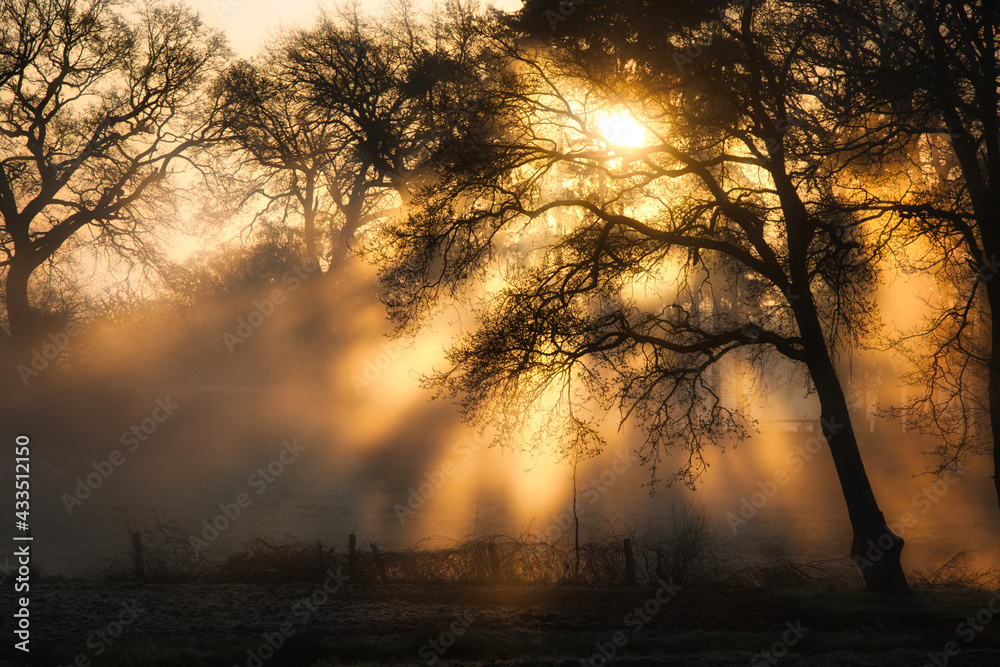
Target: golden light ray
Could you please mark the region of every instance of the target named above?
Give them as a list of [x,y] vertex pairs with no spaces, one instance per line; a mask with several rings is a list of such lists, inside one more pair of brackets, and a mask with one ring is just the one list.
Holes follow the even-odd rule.
[[630,148],[638,148],[648,143],[650,136],[647,130],[628,111],[618,110],[602,116],[597,120],[598,129],[608,145],[612,146]]

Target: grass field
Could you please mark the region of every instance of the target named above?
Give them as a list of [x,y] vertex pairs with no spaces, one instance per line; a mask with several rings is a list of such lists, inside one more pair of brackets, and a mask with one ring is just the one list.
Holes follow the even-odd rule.
[[[520,665],[524,666],[687,665],[969,665],[1000,665],[1000,581],[995,570],[977,571],[963,553],[933,571],[909,572],[914,594],[904,599],[864,593],[856,568],[848,561],[800,563],[784,558],[752,563],[723,554],[704,516],[695,511],[679,518],[669,538],[654,544],[637,535],[618,535],[581,544],[578,556],[573,546],[549,544],[534,536],[478,536],[450,546],[393,551],[357,547],[352,553],[320,541],[257,537],[236,552],[196,554],[169,525],[146,537],[143,580],[137,580],[131,553],[107,562],[97,577],[72,581],[41,575],[31,583],[31,661],[4,646],[6,664],[60,665],[250,667],[358,665]],[[0,613],[13,613],[13,597],[4,596]]]

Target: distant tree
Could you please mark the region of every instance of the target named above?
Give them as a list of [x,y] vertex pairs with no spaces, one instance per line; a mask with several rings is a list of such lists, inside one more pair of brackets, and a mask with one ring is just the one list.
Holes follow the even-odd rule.
[[494,65],[488,102],[437,155],[438,179],[418,199],[408,220],[387,229],[382,277],[385,303],[401,331],[417,324],[446,299],[481,296],[476,326],[450,350],[447,368],[429,379],[431,385],[459,399],[464,412],[497,428],[501,439],[515,438],[540,412],[547,416],[540,434],[572,448],[604,446],[592,417],[613,409],[642,426],[648,438],[639,453],[656,475],[664,452],[679,448],[684,465],[670,477],[692,483],[701,475],[703,447],[748,430],[747,416],[720,398],[712,371],[733,357],[761,371],[786,362],[799,369],[818,400],[820,423],[832,455],[854,533],[850,551],[870,589],[903,594],[909,589],[898,558],[904,542],[888,528],[868,479],[835,361],[840,350],[862,341],[874,328],[875,261],[864,219],[849,213],[834,186],[839,162],[816,150],[827,128],[792,128],[792,111],[801,105],[811,77],[799,59],[808,31],[793,2],[618,1],[576,4],[528,0],[510,31],[494,25],[492,48],[507,66]]
[[345,147],[343,138],[336,135],[334,125],[303,96],[295,82],[281,76],[276,64],[265,60],[263,65],[240,61],[229,68],[219,80],[221,141],[218,148],[231,160],[222,167],[223,178],[234,182],[238,198],[236,209],[241,208],[256,196],[264,197],[265,203],[254,215],[254,222],[278,208],[284,223],[293,215],[302,216],[304,249],[307,256],[317,263],[321,256],[321,242],[317,224],[325,199],[325,169]]
[[189,162],[192,151],[207,141],[211,104],[203,85],[228,55],[222,36],[205,28],[195,13],[183,6],[151,2],[123,8],[111,0],[2,0],[0,14],[0,243],[6,311],[10,335],[16,346],[30,346],[39,332],[38,314],[30,299],[32,280],[43,266],[71,266],[66,259],[87,251],[148,265],[157,259],[148,234],[163,221],[173,191],[169,178],[177,166]]
[[[187,305],[206,303],[212,299],[238,301],[257,296],[261,292],[282,283],[282,279],[297,270],[308,275],[319,270],[313,259],[304,254],[301,235],[280,224],[266,222],[261,224],[252,244],[246,246],[232,245],[213,251],[198,252],[182,263],[172,265],[163,271],[164,294],[169,301]],[[288,281],[297,286],[302,282],[300,278]]]
[[[303,215],[305,244],[311,257],[319,252],[335,267],[341,263],[355,234],[365,225],[404,206],[419,182],[421,167],[447,126],[446,110],[454,111],[459,101],[456,91],[478,55],[468,43],[477,14],[457,3],[450,3],[437,22],[414,15],[405,3],[394,16],[376,22],[349,8],[323,15],[312,27],[287,33],[271,44],[260,62],[235,64],[221,81],[224,135],[235,150],[241,169],[250,174],[247,191],[267,198],[262,214],[278,206],[286,220],[291,212]],[[317,229],[322,219],[328,229]]]
[[828,82],[821,100],[827,114],[840,130],[839,150],[850,157],[850,168],[859,175],[853,199],[858,213],[881,216],[892,242],[909,250],[905,268],[935,275],[940,292],[926,297],[930,315],[919,331],[904,332],[899,342],[917,368],[909,378],[919,391],[894,411],[909,423],[939,438],[937,472],[958,467],[966,457],[982,453],[993,454],[994,480],[1000,501],[1000,114],[1000,42],[1000,4],[994,0],[974,3],[934,0],[911,3],[819,0],[813,3],[814,60]]

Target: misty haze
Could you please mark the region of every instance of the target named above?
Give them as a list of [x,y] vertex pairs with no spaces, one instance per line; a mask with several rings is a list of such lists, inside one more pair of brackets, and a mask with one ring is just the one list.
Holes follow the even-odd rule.
[[1000,655],[1000,428],[1000,281],[1000,94],[997,2],[569,0],[314,3],[0,0],[0,361],[7,519],[2,525],[3,665],[591,665],[994,665]]

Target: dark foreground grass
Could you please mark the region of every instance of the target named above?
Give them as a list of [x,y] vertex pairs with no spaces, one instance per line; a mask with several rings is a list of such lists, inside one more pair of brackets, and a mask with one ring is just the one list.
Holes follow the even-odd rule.
[[[576,547],[527,534],[478,536],[440,546],[395,551],[359,544],[353,553],[323,541],[256,537],[235,552],[192,553],[186,533],[163,522],[144,535],[146,582],[135,582],[131,553],[110,562],[99,582],[47,582],[47,606],[31,613],[60,622],[51,646],[35,643],[30,661],[7,664],[177,667],[310,667],[441,664],[475,666],[519,664],[523,667],[694,665],[782,664],[791,667],[858,665],[921,665],[954,641],[962,655],[949,657],[948,667],[1000,664],[1000,621],[985,623],[967,643],[959,625],[985,608],[1000,583],[996,569],[976,570],[969,554],[960,554],[937,568],[908,573],[915,594],[902,599],[861,592],[861,579],[850,561],[795,562],[787,557],[748,562],[726,553],[703,511],[686,507],[674,517],[673,530],[656,540],[632,533],[614,533]],[[152,611],[117,641],[98,652],[84,648],[89,632],[105,625],[121,600],[137,597]],[[299,597],[313,593],[333,574],[346,581],[312,618],[280,636],[276,631]],[[667,586],[673,593],[652,612],[637,613]],[[627,585],[626,538],[634,561],[635,583]],[[803,629],[792,643],[780,645],[792,626]],[[73,624],[74,609],[88,609],[88,620]],[[457,613],[469,620],[455,627]],[[228,627],[215,626],[225,616]]]
[[[521,590],[511,597],[498,587],[491,596],[476,594],[483,601],[467,608],[472,621],[458,635],[447,638],[453,628],[453,613],[431,614],[421,626],[368,636],[346,636],[336,631],[302,630],[282,639],[277,651],[261,650],[266,644],[261,636],[238,642],[185,646],[149,640],[122,641],[100,655],[87,655],[89,665],[116,667],[147,665],[151,667],[292,666],[315,667],[449,663],[454,665],[541,664],[562,667],[584,663],[595,666],[646,661],[658,664],[749,664],[780,640],[789,623],[798,623],[805,633],[790,646],[781,664],[822,664],[808,660],[825,656],[823,664],[925,664],[928,653],[941,651],[948,641],[957,641],[956,626],[985,606],[991,591],[968,589],[924,590],[905,600],[854,591],[832,591],[820,589],[734,590],[730,591],[685,589],[637,630],[620,612],[651,595],[651,589],[609,589],[599,612],[600,623],[570,627],[560,623],[559,611],[540,617],[531,611],[532,590]],[[1000,664],[1000,629],[987,624],[971,643],[958,641],[965,656],[949,664]],[[76,653],[39,647],[31,665],[72,665]],[[400,604],[413,604],[424,595],[409,588],[400,594]],[[602,591],[590,591],[585,599],[599,605]],[[540,592],[550,603],[560,598],[549,588]],[[621,633],[617,646],[612,641],[616,632]],[[503,618],[502,628],[495,627],[498,616]],[[365,589],[353,591],[364,597]],[[433,649],[447,642],[448,648]]]

